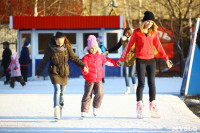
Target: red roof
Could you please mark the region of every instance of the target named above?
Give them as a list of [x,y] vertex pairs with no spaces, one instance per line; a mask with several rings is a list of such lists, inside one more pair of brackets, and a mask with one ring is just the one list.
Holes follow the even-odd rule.
[[15,29],[88,29],[107,28],[125,28],[126,26],[126,24],[125,17],[121,16],[42,16],[35,17],[33,16],[10,16],[10,28]]

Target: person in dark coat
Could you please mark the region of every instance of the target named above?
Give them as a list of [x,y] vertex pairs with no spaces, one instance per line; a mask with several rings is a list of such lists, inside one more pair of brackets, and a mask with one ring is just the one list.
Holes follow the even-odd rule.
[[197,34],[196,43],[200,51],[200,27]]
[[25,42],[23,48],[22,48],[19,60],[21,71],[22,76],[24,81],[27,82],[28,72],[28,66],[31,61],[30,57],[29,56],[29,49],[28,49],[30,45],[30,43],[26,41]]
[[9,47],[9,42],[3,42],[3,48],[4,50],[2,56],[2,65],[4,69],[4,72],[6,76],[6,82],[5,80],[4,84],[9,84],[10,80],[10,71],[8,69],[9,66],[11,61],[11,57],[12,53]]
[[88,70],[86,66],[75,54],[72,49],[71,45],[69,41],[66,37],[64,33],[60,32],[57,32],[55,36],[52,37],[49,41],[48,46],[45,52],[44,56],[42,60],[38,66],[36,74],[38,79],[39,78],[40,78],[41,73],[45,67],[48,62],[50,61],[50,63],[48,67],[48,73],[52,83],[54,87],[54,118],[57,120],[59,120],[61,116],[62,112],[62,108],[64,105],[64,101],[65,89],[68,81],[68,77],[70,73],[69,67],[68,60],[69,59],[76,65],[84,69],[84,72],[88,73]]

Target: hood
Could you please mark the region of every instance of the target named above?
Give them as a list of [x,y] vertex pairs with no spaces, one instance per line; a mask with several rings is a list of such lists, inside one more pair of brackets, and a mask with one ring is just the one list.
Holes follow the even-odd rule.
[[56,37],[52,37],[49,41],[48,45],[52,51],[57,52],[65,51],[66,49],[66,44],[64,44],[64,45],[60,47],[61,46],[56,45],[55,38]]
[[10,57],[15,59],[11,61],[13,62],[17,62],[16,61],[18,58],[17,52],[16,52],[11,55],[12,56]]

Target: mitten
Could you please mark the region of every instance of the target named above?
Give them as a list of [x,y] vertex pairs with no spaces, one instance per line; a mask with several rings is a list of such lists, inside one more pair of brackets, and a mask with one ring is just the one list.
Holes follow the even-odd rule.
[[19,67],[15,67],[14,70],[17,70],[18,68]]
[[122,38],[123,41],[127,40],[127,38],[128,37],[124,36]]

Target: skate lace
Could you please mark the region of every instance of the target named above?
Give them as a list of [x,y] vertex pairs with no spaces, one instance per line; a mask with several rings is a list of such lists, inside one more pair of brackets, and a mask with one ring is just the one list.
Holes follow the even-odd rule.
[[150,110],[154,109],[152,110],[157,111],[158,111],[157,106],[156,104],[150,103]]
[[142,111],[144,106],[145,105],[143,105],[140,103],[138,103],[137,106],[137,110],[138,110]]

